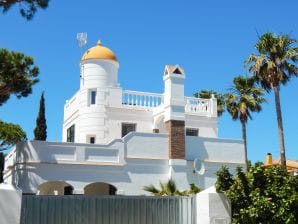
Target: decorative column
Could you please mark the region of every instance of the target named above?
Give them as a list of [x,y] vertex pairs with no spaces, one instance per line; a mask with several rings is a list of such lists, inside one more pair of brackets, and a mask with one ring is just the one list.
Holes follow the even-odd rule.
[[215,117],[216,119],[217,115],[217,100],[214,95],[214,94],[211,95],[210,104],[210,111],[211,109],[210,114],[211,117]]

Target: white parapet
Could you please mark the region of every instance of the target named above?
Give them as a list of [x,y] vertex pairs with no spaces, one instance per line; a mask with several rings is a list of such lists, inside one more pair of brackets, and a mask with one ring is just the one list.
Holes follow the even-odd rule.
[[1,224],[19,224],[20,222],[21,209],[22,195],[22,191],[19,190],[13,187],[12,185],[4,183],[1,183],[0,186],[0,216]]
[[210,115],[211,113],[211,100],[209,99],[203,99],[192,97],[185,97],[185,112],[188,113],[198,114],[205,115]]
[[222,193],[217,193],[214,186],[211,187],[197,194],[197,224],[230,224],[231,222],[231,205],[229,199]]

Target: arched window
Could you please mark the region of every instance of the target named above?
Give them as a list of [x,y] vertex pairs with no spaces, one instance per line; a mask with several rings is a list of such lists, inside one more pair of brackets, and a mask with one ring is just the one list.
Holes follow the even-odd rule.
[[87,195],[115,195],[117,190],[118,189],[114,186],[110,184],[102,182],[94,182],[96,183],[91,183],[85,186],[84,189],[84,194]]
[[73,192],[73,186],[64,181],[47,181],[49,182],[45,182],[39,185],[37,189],[37,194],[40,195],[71,195]]

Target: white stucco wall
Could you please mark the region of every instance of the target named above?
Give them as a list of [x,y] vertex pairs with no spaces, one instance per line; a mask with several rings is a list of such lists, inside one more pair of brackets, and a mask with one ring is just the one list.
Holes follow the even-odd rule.
[[[169,119],[176,120],[185,120],[187,127],[199,129],[199,136],[206,137],[217,137],[216,99],[202,100],[184,96],[184,74],[177,74],[171,73],[164,75],[164,93],[162,94],[128,91],[123,90],[118,83],[118,73],[119,63],[112,60],[94,59],[81,61],[80,90],[69,100],[65,104],[64,111],[63,134],[63,142],[67,141],[67,129],[75,124],[75,142],[80,143],[89,143],[90,136],[95,137],[96,144],[107,144],[113,140],[121,137],[121,123],[136,123],[136,132],[141,132],[152,133],[152,129],[159,128],[161,133],[165,133],[163,123]],[[90,95],[91,91],[96,91],[96,100],[95,104],[90,105]],[[158,107],[152,106],[159,97],[159,103]],[[129,94],[127,99],[123,96]],[[144,103],[139,105],[140,101]]]
[[114,87],[118,86],[118,70],[119,66],[118,62],[112,60],[96,59],[91,59],[87,60],[81,61],[81,82],[80,89],[101,88]]
[[[216,171],[223,165],[227,165],[233,171],[237,165],[244,166],[244,162],[243,145],[241,141],[186,136],[186,160],[168,160],[168,138],[167,134],[131,133],[121,139],[116,140],[107,145],[100,145],[46,142],[33,141],[20,144],[6,157],[4,180],[19,187],[26,193],[35,193],[38,185],[46,181],[55,180],[63,180],[73,185],[76,193],[83,193],[83,188],[88,184],[94,182],[106,182],[112,184],[117,187],[119,194],[137,195],[142,194],[147,194],[141,189],[145,186],[151,184],[158,186],[160,181],[165,181],[171,178],[175,180],[179,189],[184,190],[188,188],[190,183],[194,183],[203,189],[212,186],[216,180]],[[203,173],[199,173],[195,168],[194,163],[195,158],[201,160],[204,164],[205,169]]]
[[21,211],[22,195],[22,191],[18,189],[17,189],[10,185],[5,183],[1,183],[0,186],[0,199],[1,197],[0,204],[0,216],[1,224],[18,224],[20,223]]
[[118,108],[108,107],[107,110],[108,119],[107,122],[108,137],[108,141],[113,141],[111,140],[121,138],[122,130],[122,123],[132,123],[136,124],[136,132],[151,133],[152,133],[152,111],[148,110],[138,110],[123,108]]
[[223,223],[227,224],[231,223],[231,204],[229,199],[222,193],[217,193],[214,186],[213,186],[196,195],[197,205],[196,209],[197,217],[197,224],[206,224]]
[[234,163],[242,164],[245,160],[244,155],[244,148],[242,140],[238,140],[222,139],[214,138],[200,137],[186,136],[186,148],[185,146],[186,154],[186,160],[193,160],[198,158],[201,160],[208,162]]
[[197,128],[199,131],[199,135],[200,137],[204,137],[217,138],[218,136],[218,124],[217,117],[200,116],[196,115],[186,114],[185,121],[185,127],[188,128]]

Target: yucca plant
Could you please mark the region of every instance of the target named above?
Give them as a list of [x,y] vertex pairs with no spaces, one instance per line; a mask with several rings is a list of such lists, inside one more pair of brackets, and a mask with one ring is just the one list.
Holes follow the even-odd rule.
[[157,196],[187,196],[195,194],[201,191],[200,190],[195,184],[190,184],[190,189],[183,191],[182,192],[178,190],[176,183],[171,179],[166,182],[160,182],[160,189],[157,188],[153,185],[152,184],[144,187],[143,190],[149,192],[154,195]]

